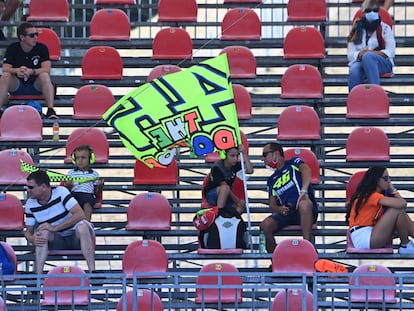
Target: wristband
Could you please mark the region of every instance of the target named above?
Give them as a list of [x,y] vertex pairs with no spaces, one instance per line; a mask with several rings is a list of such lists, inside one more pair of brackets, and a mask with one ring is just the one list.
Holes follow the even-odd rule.
[[391,195],[394,195],[398,193],[398,189],[394,188],[391,193]]
[[308,193],[308,190],[304,189],[300,190],[300,193]]

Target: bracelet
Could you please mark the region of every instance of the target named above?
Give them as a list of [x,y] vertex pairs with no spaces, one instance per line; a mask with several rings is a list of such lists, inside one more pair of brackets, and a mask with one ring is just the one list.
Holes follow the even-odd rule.
[[398,189],[394,188],[391,193],[391,195],[394,195],[398,193]]
[[308,190],[304,189],[300,190],[300,193],[308,193]]

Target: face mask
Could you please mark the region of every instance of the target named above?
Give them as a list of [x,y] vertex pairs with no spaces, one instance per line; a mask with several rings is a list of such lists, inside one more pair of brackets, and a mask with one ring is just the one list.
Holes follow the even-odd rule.
[[365,13],[365,16],[368,21],[371,22],[379,19],[379,14],[378,12],[374,12],[372,11],[368,13]]
[[264,166],[266,167],[266,168],[272,171],[275,171],[277,168],[277,164],[279,160],[278,156],[276,159],[277,160],[273,160]]

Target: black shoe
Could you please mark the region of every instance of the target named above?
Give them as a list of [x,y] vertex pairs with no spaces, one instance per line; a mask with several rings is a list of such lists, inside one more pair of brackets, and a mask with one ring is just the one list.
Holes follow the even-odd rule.
[[7,41],[7,39],[4,34],[3,31],[0,30],[0,41]]
[[50,119],[53,118],[58,119],[58,117],[54,109],[52,108],[48,108],[47,111],[46,117]]

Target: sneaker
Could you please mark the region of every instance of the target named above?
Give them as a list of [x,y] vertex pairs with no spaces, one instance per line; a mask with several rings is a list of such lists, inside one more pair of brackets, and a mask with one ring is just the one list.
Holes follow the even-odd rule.
[[398,249],[399,254],[414,254],[414,243],[411,241],[409,241],[404,247],[401,243],[399,249],[399,251]]
[[54,109],[52,108],[48,108],[47,111],[46,117],[50,119],[52,118],[56,118],[57,119],[58,117]]

